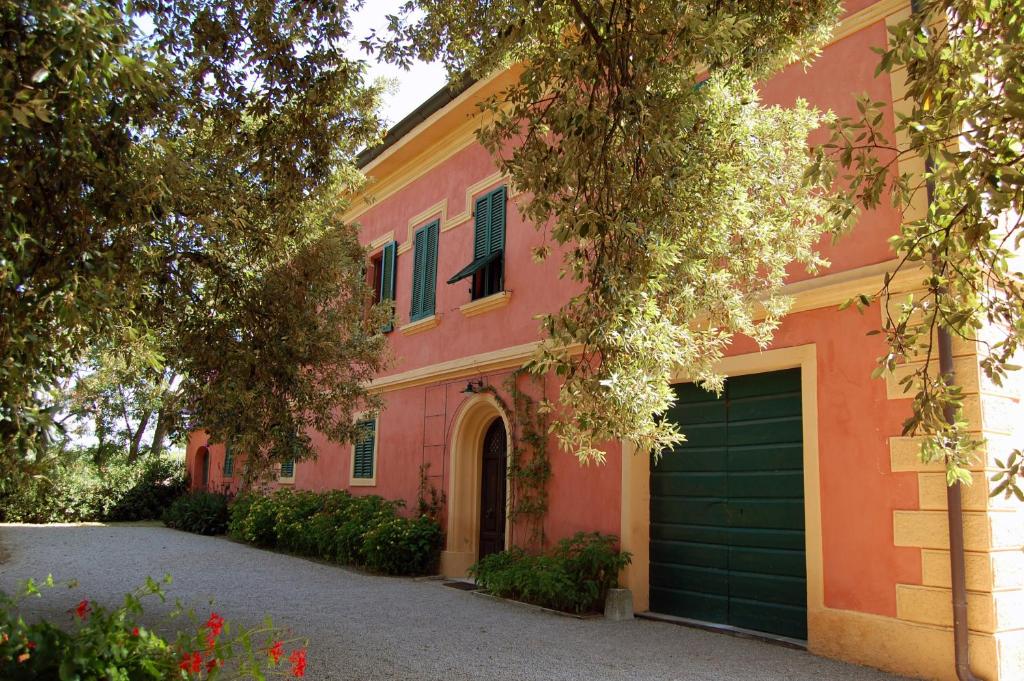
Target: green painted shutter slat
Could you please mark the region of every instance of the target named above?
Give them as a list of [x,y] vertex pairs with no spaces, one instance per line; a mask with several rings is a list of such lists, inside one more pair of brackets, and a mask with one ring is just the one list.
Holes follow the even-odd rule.
[[376,420],[371,420],[359,421],[358,426],[360,433],[354,448],[353,477],[360,479],[373,479]]
[[487,253],[493,253],[504,248],[506,216],[506,187],[501,187],[489,194],[488,245]]
[[[397,242],[392,241],[391,243],[385,245],[382,252],[381,271],[381,301],[395,301],[395,280],[397,248]],[[383,331],[388,332],[393,329],[393,319],[384,326]]]
[[230,445],[225,444],[225,456],[223,468],[223,477],[232,477],[233,473],[234,456]]
[[434,314],[435,310],[437,260],[439,223],[435,222],[426,227],[425,248],[426,248],[423,281],[423,302],[421,312],[421,317],[426,317]]
[[491,195],[489,194],[477,199],[475,203],[474,216],[474,260],[484,257],[490,253],[489,246],[490,241],[489,226],[491,217],[490,204]]
[[281,463],[280,477],[285,478],[289,478],[294,477],[295,469],[295,465],[294,460],[289,460]]
[[414,238],[414,253],[412,299],[410,313],[410,319],[414,321],[423,316],[422,312],[424,301],[424,277],[426,237],[425,232],[421,229],[416,232]]
[[414,237],[413,297],[410,313],[410,321],[415,321],[433,315],[435,310],[437,253],[439,222],[434,222],[417,230]]

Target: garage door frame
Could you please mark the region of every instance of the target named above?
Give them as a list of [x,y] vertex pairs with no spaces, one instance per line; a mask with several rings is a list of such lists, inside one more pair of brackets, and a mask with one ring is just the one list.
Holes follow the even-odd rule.
[[[815,613],[824,610],[824,595],[822,563],[820,476],[818,454],[817,363],[816,345],[810,344],[724,358],[719,370],[727,377],[797,368],[801,369],[801,400],[803,419],[804,502],[808,629],[808,646],[813,647],[816,633],[814,629]],[[649,606],[650,479],[649,457],[635,455],[635,450],[628,442],[622,442],[622,481],[621,538],[623,549],[633,553],[633,562],[624,572],[622,581],[633,593],[636,612],[646,612]],[[681,374],[673,377],[673,382],[691,382],[688,376]]]

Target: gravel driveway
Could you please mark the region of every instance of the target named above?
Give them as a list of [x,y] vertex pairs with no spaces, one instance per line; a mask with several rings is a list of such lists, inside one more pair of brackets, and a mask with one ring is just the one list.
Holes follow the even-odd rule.
[[[779,646],[652,621],[609,622],[601,619],[581,620],[557,616],[446,587],[440,581],[379,577],[248,547],[220,538],[207,538],[158,527],[123,525],[97,526],[4,526],[0,526],[0,556],[7,555],[0,567],[0,589],[12,591],[20,580],[52,573],[57,580],[78,579],[81,585],[70,594],[58,589],[33,603],[30,613],[65,619],[68,607],[85,596],[113,604],[148,575],[158,578],[169,571],[175,579],[167,594],[193,605],[204,616],[212,599],[223,616],[254,624],[270,613],[276,623],[310,639],[308,679],[410,680],[573,679],[592,681],[608,679],[883,681],[897,678],[869,669],[835,662]],[[147,613],[157,617],[161,608],[151,606]]]

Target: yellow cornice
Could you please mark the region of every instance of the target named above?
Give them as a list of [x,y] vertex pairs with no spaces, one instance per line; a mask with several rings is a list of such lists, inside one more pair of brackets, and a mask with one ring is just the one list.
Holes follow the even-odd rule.
[[[371,180],[370,185],[354,198],[351,207],[344,215],[345,221],[354,221],[375,203],[384,200],[475,142],[475,132],[479,124],[476,103],[486,97],[495,94],[512,83],[523,67],[517,65],[503,71],[498,71],[475,83],[451,102],[424,121],[366,166],[363,171]],[[837,27],[826,47],[906,9],[908,0],[881,0],[843,19]]]
[[[371,382],[370,390],[374,392],[388,392],[421,385],[453,380],[519,367],[534,355],[543,342],[538,340],[532,342],[459,358],[378,378]],[[789,314],[839,305],[857,294],[874,292],[881,288],[884,275],[895,270],[897,260],[892,260],[785,285],[779,293],[794,298]],[[896,291],[909,289],[920,281],[921,269],[905,267],[894,278],[890,285]],[[569,353],[578,352],[578,347],[571,347]]]

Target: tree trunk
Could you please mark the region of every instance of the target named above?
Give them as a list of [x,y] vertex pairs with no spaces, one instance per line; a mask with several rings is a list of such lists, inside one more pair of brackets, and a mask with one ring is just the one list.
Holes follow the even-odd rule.
[[129,446],[128,459],[129,463],[134,463],[138,458],[142,439],[151,416],[151,412],[146,412],[141,419],[138,427],[133,436]]
[[166,407],[159,409],[153,439],[150,448],[151,455],[155,456],[159,455],[162,451],[169,427],[170,418]]

